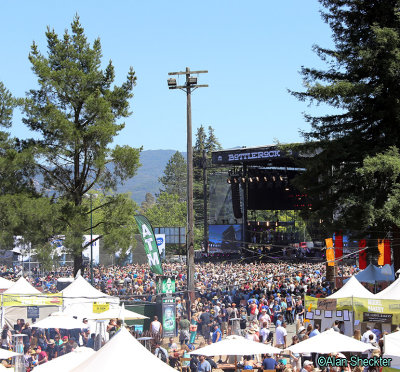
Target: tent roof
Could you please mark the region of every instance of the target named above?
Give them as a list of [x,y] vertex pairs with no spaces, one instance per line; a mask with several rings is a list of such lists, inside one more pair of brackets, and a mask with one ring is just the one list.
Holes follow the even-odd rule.
[[55,372],[53,371],[62,372],[67,372],[77,365],[81,364],[85,360],[95,353],[94,349],[84,347],[80,347],[69,353],[58,357],[48,362],[35,367],[36,372]]
[[400,278],[399,278],[395,281],[389,286],[375,295],[374,297],[376,298],[383,299],[396,300],[400,300]]
[[36,294],[40,294],[41,292],[37,289],[32,286],[22,275],[18,280],[18,281],[4,292],[4,294],[18,294],[25,295]]
[[395,368],[400,369],[400,331],[398,331],[384,336],[384,349],[385,353],[384,353],[383,357],[392,359],[391,364],[391,368]]
[[78,276],[73,282],[64,289],[61,292],[65,298],[79,298],[79,297],[91,299],[99,299],[103,298],[104,300],[108,299],[113,299],[114,297],[108,295],[96,289],[81,276]]
[[356,276],[352,276],[343,287],[333,294],[326,298],[333,299],[353,297],[368,298],[373,298],[375,294],[373,294],[369,291],[357,280]]
[[382,268],[369,264],[367,268],[355,275],[357,279],[361,282],[365,282],[374,284],[375,282],[388,281],[394,281],[394,272],[393,267],[389,265],[384,265]]
[[7,289],[14,285],[16,283],[10,280],[8,280],[2,277],[0,277],[0,289]]
[[322,354],[326,354],[336,352],[364,352],[373,349],[378,349],[370,344],[359,341],[353,338],[341,334],[331,329],[327,330],[327,331],[291,346],[286,349],[296,353],[300,353],[313,352]]
[[162,361],[149,351],[123,327],[117,334],[98,351],[93,355],[70,371],[71,372],[99,372],[127,370],[127,366],[133,366],[131,370],[140,371],[176,372],[177,371]]

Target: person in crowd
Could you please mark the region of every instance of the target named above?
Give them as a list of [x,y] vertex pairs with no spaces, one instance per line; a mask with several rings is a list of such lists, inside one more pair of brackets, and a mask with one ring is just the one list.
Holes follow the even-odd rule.
[[188,344],[190,337],[189,330],[190,326],[190,322],[187,318],[187,314],[183,314],[181,319],[179,322],[179,340],[181,344],[181,345],[186,344]]
[[265,370],[275,370],[278,365],[278,362],[274,359],[273,359],[271,354],[266,354],[266,356],[262,363],[262,368]]
[[361,341],[365,343],[369,343],[370,338],[368,337],[371,335],[373,335],[373,341],[376,342],[376,337],[374,333],[372,331],[370,326],[368,326],[366,327],[366,331],[362,336]]
[[162,324],[159,322],[158,317],[159,316],[154,316],[153,320],[150,324],[150,331],[154,338],[158,337],[162,338]]
[[284,349],[286,348],[286,346],[287,331],[286,329],[287,323],[284,321],[281,325],[277,327],[275,332],[276,340],[276,347]]
[[[300,372],[301,368],[301,355],[298,353],[294,353],[290,351],[290,361],[294,372]],[[299,344],[299,339],[297,335],[294,335],[292,338],[292,345],[290,346],[296,345],[298,342]]]
[[315,325],[314,329],[310,332],[309,337],[310,338],[311,338],[320,334],[320,330],[319,332],[320,327],[319,324],[315,324]]
[[308,360],[307,360],[303,362],[303,367],[300,372],[312,372],[314,368],[313,363],[312,361]]
[[205,356],[200,354],[199,359],[197,366],[197,372],[211,372],[212,368],[209,362],[207,361]]
[[39,345],[36,349],[36,353],[38,358],[38,365],[46,363],[48,360],[48,356],[46,352],[47,351],[42,350],[40,346]]
[[58,354],[58,352],[59,346],[55,344],[55,340],[51,339],[50,339],[48,343],[47,352],[49,362],[50,361],[53,359],[57,358]]
[[2,349],[9,350],[11,350],[12,346],[12,335],[8,325],[6,323],[3,327],[3,329],[1,335],[1,345]]
[[156,348],[154,352],[154,355],[164,362],[167,363],[168,363],[169,355],[167,350],[161,346],[161,344],[158,340],[156,343]]

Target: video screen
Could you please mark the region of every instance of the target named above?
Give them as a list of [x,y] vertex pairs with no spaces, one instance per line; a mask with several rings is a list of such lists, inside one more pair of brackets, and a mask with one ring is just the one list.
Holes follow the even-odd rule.
[[240,253],[241,248],[242,244],[242,226],[238,224],[233,225],[209,225],[209,253]]

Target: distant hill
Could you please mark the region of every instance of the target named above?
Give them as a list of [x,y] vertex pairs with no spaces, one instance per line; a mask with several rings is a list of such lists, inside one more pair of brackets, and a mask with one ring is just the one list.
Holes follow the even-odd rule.
[[[130,179],[123,185],[118,187],[117,191],[121,193],[131,192],[133,200],[139,204],[145,199],[145,195],[148,191],[153,194],[159,193],[160,185],[157,179],[162,176],[163,172],[168,161],[177,150],[147,150],[141,152],[140,159],[141,167],[140,167],[136,176]],[[183,155],[186,156],[185,152]]]

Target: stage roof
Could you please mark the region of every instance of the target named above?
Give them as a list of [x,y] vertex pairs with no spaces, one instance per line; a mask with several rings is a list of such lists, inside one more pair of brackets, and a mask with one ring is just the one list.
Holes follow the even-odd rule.
[[294,159],[296,156],[292,154],[290,150],[284,151],[275,145],[265,145],[267,146],[251,147],[245,147],[221,150],[212,152],[212,164],[217,166],[232,165],[250,165],[278,167],[295,167]]

